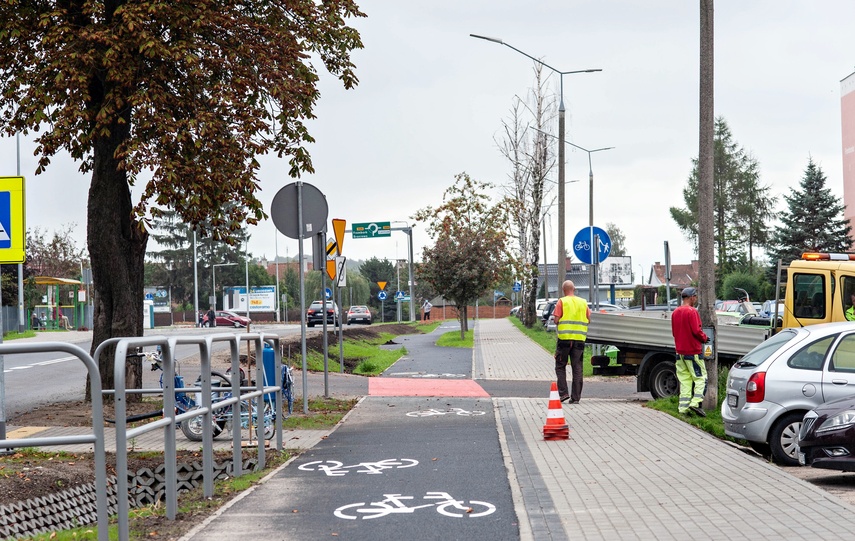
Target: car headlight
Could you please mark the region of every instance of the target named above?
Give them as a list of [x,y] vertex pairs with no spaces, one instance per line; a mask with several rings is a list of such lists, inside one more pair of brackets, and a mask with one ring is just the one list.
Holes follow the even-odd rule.
[[855,410],[847,410],[827,419],[817,428],[816,433],[828,432],[829,431],[845,429],[855,424]]

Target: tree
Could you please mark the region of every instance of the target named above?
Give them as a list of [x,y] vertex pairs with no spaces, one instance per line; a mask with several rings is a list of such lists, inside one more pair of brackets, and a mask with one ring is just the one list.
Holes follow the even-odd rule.
[[[36,174],[43,172],[55,154],[66,150],[91,177],[88,202],[87,237],[95,287],[95,312],[92,350],[109,337],[142,335],[144,257],[148,238],[145,219],[152,199],[161,207],[172,207],[187,224],[211,226],[199,232],[230,243],[234,232],[265,217],[257,192],[258,155],[270,152],[289,157],[290,175],[313,171],[306,144],[313,141],[304,122],[312,117],[319,94],[315,62],[320,62],[349,89],[358,83],[349,53],[362,46],[358,32],[344,23],[348,18],[364,16],[352,0],[309,2],[290,0],[200,3],[114,0],[70,0],[63,2],[10,0],[0,4],[0,73],[0,110],[5,134],[44,130],[36,139],[39,162]],[[112,348],[99,362],[103,388],[113,388]],[[138,203],[132,202],[129,188],[143,171],[152,172]]]
[[[376,257],[372,257],[362,263],[358,271],[369,281],[369,291],[370,295],[369,304],[379,310],[382,304],[377,295],[380,290],[377,282],[392,282],[396,276],[393,263],[386,259],[380,260]],[[386,290],[388,295],[389,291],[388,285]]]
[[425,280],[440,294],[455,303],[458,309],[462,339],[468,327],[468,305],[486,291],[509,277],[513,258],[509,253],[507,229],[508,213],[506,200],[491,207],[488,192],[492,185],[473,180],[465,172],[455,176],[455,183],[445,191],[442,205],[435,209],[430,207],[419,210],[413,218],[428,224],[427,230],[429,235],[435,242],[434,246],[424,248],[420,276]]
[[[712,196],[713,212],[713,237],[719,274],[726,274],[744,266],[753,267],[753,247],[758,246],[767,246],[769,239],[768,217],[771,213],[776,198],[770,196],[770,187],[761,185],[759,178],[759,167],[757,161],[737,145],[725,120],[721,116],[715,120],[714,150],[712,154],[713,164]],[[683,191],[686,208],[670,208],[671,216],[685,235],[698,245],[699,241],[699,160],[693,160],[693,170]]]
[[776,267],[778,258],[786,264],[793,260],[801,258],[802,252],[845,252],[850,250],[852,245],[851,226],[844,217],[845,206],[831,192],[826,186],[827,179],[819,165],[810,158],[800,183],[800,188],[789,195],[783,195],[788,208],[780,217],[782,225],[774,234],[771,248],[769,252],[772,260],[772,266]]
[[[37,286],[31,278],[41,276],[78,279],[81,273],[81,265],[85,260],[85,250],[79,247],[72,236],[77,224],[72,223],[62,225],[58,231],[54,231],[52,238],[39,227],[27,230],[27,243],[26,247],[27,259],[24,265],[25,289],[25,305],[31,307],[40,303],[40,299],[44,292],[44,286]],[[12,300],[16,305],[18,293],[16,277],[17,273],[16,266],[8,265],[3,269],[2,296],[4,305],[12,305]],[[69,289],[64,289],[60,295],[65,295]]]
[[626,250],[625,246],[626,238],[621,229],[615,224],[611,222],[607,222],[605,230],[611,241],[611,245],[610,256],[626,256]]
[[[538,297],[537,285],[541,227],[546,216],[548,193],[547,178],[554,166],[555,160],[546,132],[549,124],[554,117],[554,100],[546,97],[545,80],[542,76],[542,65],[536,61],[534,68],[535,85],[529,94],[529,104],[516,97],[512,106],[510,119],[503,122],[504,139],[497,143],[503,156],[507,159],[511,166],[510,181],[506,189],[510,202],[510,217],[519,251],[519,271],[524,289],[520,318],[527,327],[531,327],[537,319],[535,313],[535,304]],[[531,116],[531,126],[525,119]]]

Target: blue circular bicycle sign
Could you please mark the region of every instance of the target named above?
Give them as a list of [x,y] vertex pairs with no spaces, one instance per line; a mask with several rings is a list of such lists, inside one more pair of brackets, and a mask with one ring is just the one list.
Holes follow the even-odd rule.
[[593,264],[592,249],[595,236],[599,236],[600,244],[598,254],[598,263],[602,262],[609,256],[611,249],[611,239],[603,229],[596,227],[584,227],[577,233],[573,240],[573,247],[574,255],[582,262],[586,264]]

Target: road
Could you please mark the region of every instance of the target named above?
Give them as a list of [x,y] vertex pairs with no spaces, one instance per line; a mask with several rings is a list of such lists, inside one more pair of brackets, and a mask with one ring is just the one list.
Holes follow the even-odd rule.
[[[87,372],[83,364],[76,357],[65,353],[46,352],[42,353],[6,355],[3,360],[3,370],[5,381],[5,417],[9,418],[47,403],[82,400],[84,396]],[[159,328],[145,331],[145,336],[161,335],[165,337],[202,335],[217,332],[231,332],[235,329]],[[253,332],[270,332],[285,336],[299,334],[299,325],[261,325],[251,328]],[[177,347],[176,360],[186,361],[198,355],[198,346],[181,345]],[[198,363],[187,362],[179,368],[186,381],[193,382],[199,373]],[[160,386],[159,373],[146,369],[142,371],[144,386],[152,388]],[[73,343],[88,353],[91,347],[91,337]],[[214,352],[223,351],[228,347],[222,343],[215,343]],[[64,337],[58,333],[57,338]]]

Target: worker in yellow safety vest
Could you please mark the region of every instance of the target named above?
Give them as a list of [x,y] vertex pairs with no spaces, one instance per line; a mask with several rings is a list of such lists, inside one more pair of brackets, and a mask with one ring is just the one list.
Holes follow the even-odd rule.
[[[554,357],[558,391],[560,400],[572,404],[578,403],[580,399],[583,385],[583,357],[588,326],[591,312],[587,302],[575,295],[575,284],[567,279],[562,286],[564,296],[559,299],[553,312],[553,318],[556,322],[557,336],[556,352]],[[572,388],[569,393],[566,377],[566,369],[569,359],[571,367],[572,379]]]

